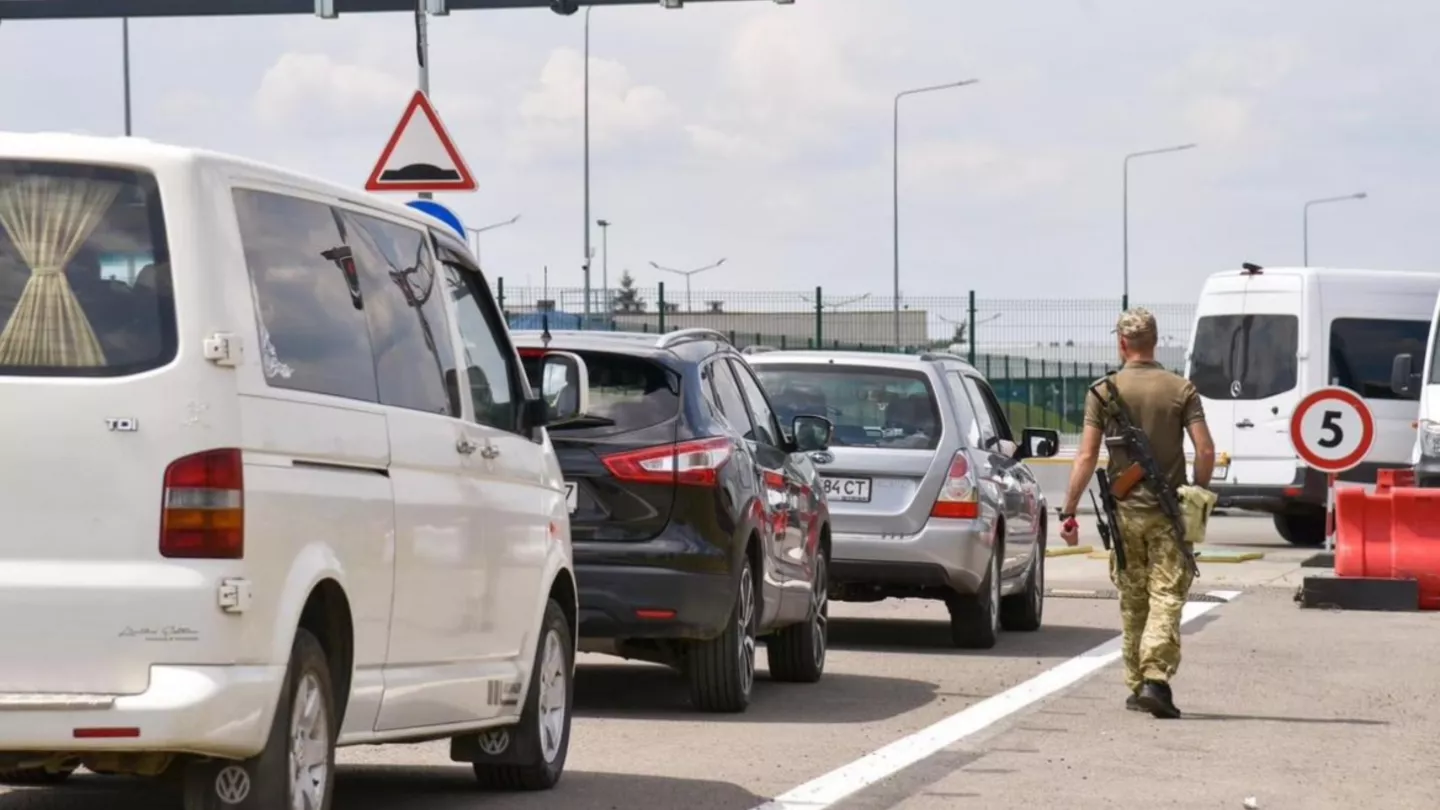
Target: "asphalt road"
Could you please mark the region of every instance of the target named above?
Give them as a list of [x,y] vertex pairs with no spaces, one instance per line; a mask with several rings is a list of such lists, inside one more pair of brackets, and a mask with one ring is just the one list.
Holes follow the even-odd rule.
[[[1110,598],[1083,598],[1085,589],[1106,590],[1105,563],[1082,555],[1049,559],[1049,586],[1072,596],[1047,600],[1045,626],[1038,633],[1006,635],[992,652],[965,652],[950,648],[943,606],[913,602],[832,606],[832,650],[823,682],[813,685],[774,684],[761,672],[751,710],[739,716],[704,716],[689,709],[684,682],[667,670],[595,656],[582,657],[568,771],[556,791],[528,796],[478,793],[467,768],[449,762],[445,744],[343,749],[336,810],[444,810],[451,808],[582,810],[626,809],[754,810],[770,800],[997,695],[1011,696],[1036,675],[1056,676],[1117,635],[1116,603]],[[1168,770],[1211,748],[1227,753],[1235,766],[1253,768],[1256,784],[1293,777],[1306,759],[1296,754],[1295,733],[1311,734],[1330,751],[1378,746],[1374,767],[1353,769],[1344,794],[1351,798],[1392,790],[1440,760],[1434,740],[1417,729],[1436,727],[1437,710],[1407,708],[1406,690],[1421,690],[1420,677],[1401,681],[1386,704],[1343,705],[1356,722],[1328,724],[1323,689],[1313,706],[1292,693],[1296,684],[1317,688],[1340,671],[1324,661],[1325,614],[1299,610],[1288,602],[1302,553],[1277,539],[1268,519],[1217,517],[1210,539],[1218,547],[1264,550],[1267,559],[1237,564],[1203,564],[1198,590],[1244,592],[1187,625],[1187,662],[1177,685],[1177,700],[1208,701],[1210,714],[1260,720],[1239,723],[1250,739],[1240,756],[1220,741],[1237,732],[1223,723],[1191,724],[1187,745],[1166,745],[1146,716],[1123,712],[1119,668],[1114,663],[905,767],[885,770],[836,801],[782,806],[847,810],[916,810],[945,807],[1106,807],[1137,800],[1132,806],[1240,807],[1245,792],[1219,777],[1174,790],[1173,801],[1153,802],[1157,778],[1136,738],[1156,744],[1154,765]],[[173,794],[142,781],[82,774],[61,789],[0,791],[0,810],[164,810],[181,806]],[[1428,615],[1410,614],[1385,631],[1393,641],[1414,633],[1415,643],[1401,646],[1432,674],[1440,670],[1432,639],[1440,624]],[[1288,724],[1271,696],[1246,694],[1215,661],[1234,643],[1245,645],[1254,672],[1239,682],[1287,690],[1283,708],[1299,711]],[[1360,657],[1345,658],[1352,682],[1385,677],[1396,662]],[[1374,639],[1370,625],[1396,618],[1352,613],[1345,628],[1358,642]],[[1104,747],[1121,744],[1141,766],[1116,769]],[[1403,746],[1430,746],[1428,758],[1385,753],[1388,738]],[[1410,807],[1396,793],[1391,800],[1339,806]],[[1326,807],[1330,804],[1281,802],[1260,807]],[[1185,692],[1189,672],[1204,688]],[[1253,655],[1278,644],[1285,655]],[[1245,712],[1235,711],[1247,699],[1261,704]],[[1305,656],[1320,656],[1313,668],[1300,665]],[[1374,736],[1393,722],[1392,738]]]

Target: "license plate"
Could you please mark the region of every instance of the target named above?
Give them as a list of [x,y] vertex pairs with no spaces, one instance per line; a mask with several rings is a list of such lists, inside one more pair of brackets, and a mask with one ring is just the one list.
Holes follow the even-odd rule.
[[865,478],[839,478],[823,477],[822,486],[827,499],[842,502],[870,502],[872,480]]
[[1223,480],[1227,477],[1228,471],[1228,465],[1217,465],[1214,469],[1212,477],[1217,480]]
[[577,491],[577,485],[573,482],[565,482],[566,494],[566,499],[568,510],[572,515],[577,509],[578,502]]

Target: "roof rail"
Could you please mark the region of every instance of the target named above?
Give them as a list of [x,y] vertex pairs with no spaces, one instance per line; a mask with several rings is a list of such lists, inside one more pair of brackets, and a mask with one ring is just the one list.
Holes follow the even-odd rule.
[[776,348],[766,345],[750,345],[742,349],[741,353],[745,355],[749,355],[775,352],[780,350]]
[[685,328],[666,333],[660,336],[655,344],[656,348],[668,348],[681,343],[698,340],[715,340],[729,344],[729,338],[720,331],[708,328]]
[[961,362],[968,362],[966,359],[955,354],[947,352],[925,352],[920,355],[920,360],[925,361],[950,360]]

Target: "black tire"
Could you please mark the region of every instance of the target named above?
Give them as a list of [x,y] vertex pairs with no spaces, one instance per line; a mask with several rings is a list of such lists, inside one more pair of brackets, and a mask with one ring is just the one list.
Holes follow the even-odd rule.
[[1275,526],[1281,537],[1292,545],[1310,548],[1322,546],[1325,540],[1326,518],[1324,512],[1318,513],[1302,513],[1276,514],[1274,518]]
[[805,621],[784,628],[772,635],[767,642],[767,655],[771,679],[782,682],[815,683],[822,678],[828,646],[828,564],[823,553],[816,556],[810,611]]
[[998,641],[1000,629],[1000,569],[1001,549],[997,542],[994,548],[987,573],[977,594],[953,595],[948,604],[951,620],[952,643],[957,647],[967,649],[992,649]]
[[725,631],[715,639],[692,642],[688,652],[687,668],[692,702],[700,711],[716,713],[736,713],[745,711],[750,702],[755,678],[756,638],[759,620],[758,587],[748,554],[743,563],[735,604]]
[[1001,627],[1006,631],[1030,632],[1039,631],[1043,622],[1046,554],[1043,535],[1037,545],[1035,556],[1027,576],[1024,589],[1019,593],[1003,597],[1001,601],[1000,620]]
[[[320,799],[314,810],[329,810],[333,800],[335,781],[335,744],[338,734],[333,686],[327,659],[319,641],[304,628],[297,630],[288,667],[285,687],[277,706],[270,734],[264,749],[258,756],[240,762],[207,760],[192,763],[184,770],[184,810],[274,810],[293,807],[292,790],[302,777],[292,774],[292,736],[299,728],[308,726],[312,741],[323,746],[323,751],[308,747],[322,762],[313,762],[315,767],[321,767]],[[233,802],[222,799],[221,792],[228,792]]]
[[67,767],[58,771],[48,771],[42,768],[27,768],[0,770],[0,785],[4,785],[20,787],[39,786],[52,786],[61,784],[68,780],[77,768],[73,767]]
[[[516,750],[506,754],[506,762],[477,761],[471,765],[481,788],[504,791],[539,791],[553,789],[562,777],[568,754],[574,702],[575,647],[573,632],[560,605],[552,598],[547,603],[531,674],[528,693],[519,724],[512,729],[498,729],[494,732],[508,734]],[[554,705],[557,699],[564,700],[559,708]]]

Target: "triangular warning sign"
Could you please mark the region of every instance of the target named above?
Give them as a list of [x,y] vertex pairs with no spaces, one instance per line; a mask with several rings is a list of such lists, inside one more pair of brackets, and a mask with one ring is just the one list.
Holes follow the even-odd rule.
[[368,191],[424,192],[476,190],[477,184],[425,93],[417,91],[409,102],[395,130],[384,149],[365,186]]

